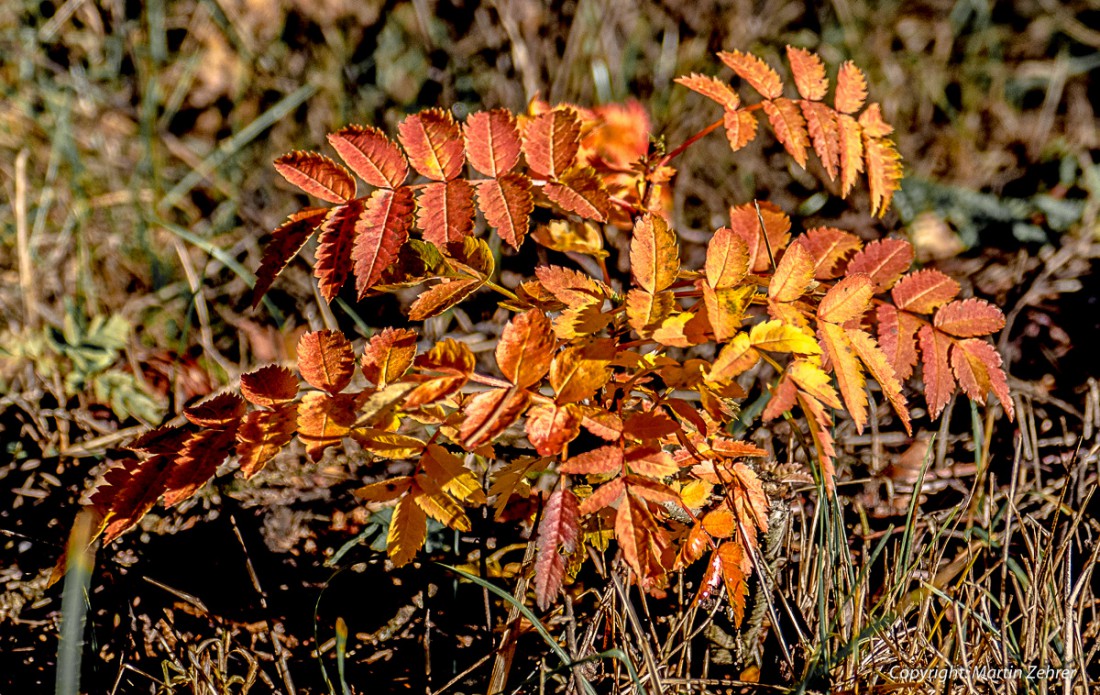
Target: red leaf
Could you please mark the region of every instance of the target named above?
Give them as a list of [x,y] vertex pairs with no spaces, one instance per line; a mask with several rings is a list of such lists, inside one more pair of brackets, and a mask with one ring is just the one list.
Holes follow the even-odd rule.
[[974,338],[958,341],[953,345],[950,358],[954,373],[962,390],[972,399],[985,405],[988,392],[992,390],[1000,401],[1010,421],[1014,419],[1014,406],[1003,369],[1001,357],[991,344]]
[[800,166],[805,168],[807,160],[806,148],[810,143],[806,122],[797,104],[791,100],[781,97],[773,100],[762,102],[762,107],[771,124],[777,139]]
[[235,427],[224,430],[201,430],[192,434],[177,457],[168,479],[164,496],[164,506],[171,507],[189,498],[213,477],[219,465],[226,460],[235,442]]
[[538,553],[535,570],[536,600],[541,610],[547,610],[560,589],[565,573],[565,557],[576,551],[579,532],[579,512],[577,499],[569,489],[559,489],[552,494],[547,502],[539,528],[537,543]]
[[423,231],[423,238],[439,247],[444,247],[451,242],[459,242],[465,237],[470,235],[473,229],[475,213],[474,204],[474,187],[465,179],[456,179],[443,183],[434,183],[426,185],[418,200],[417,221],[418,225]]
[[363,299],[370,288],[379,282],[386,269],[396,262],[400,250],[407,240],[412,221],[413,203],[412,188],[402,187],[393,190],[379,189],[372,194],[363,213],[356,222],[355,248],[352,254],[355,264],[356,283],[359,299]]
[[124,460],[104,476],[105,484],[97,488],[92,501],[102,503],[108,513],[104,530],[103,545],[109,543],[141,520],[152,508],[165,489],[170,475],[175,468],[175,456],[158,455],[140,462],[135,459]]
[[877,307],[878,333],[879,342],[899,380],[904,381],[910,377],[918,360],[916,336],[923,322],[919,318],[906,312],[900,312],[892,305],[884,304]]
[[327,208],[308,208],[292,215],[281,225],[272,232],[271,238],[265,246],[260,265],[256,273],[256,282],[253,288],[252,308],[257,306],[276,278],[307,242],[328,212]]
[[572,108],[557,108],[537,116],[527,125],[523,145],[523,149],[530,169],[543,177],[555,179],[560,178],[574,163],[579,148],[580,122]]
[[478,205],[489,225],[495,227],[500,238],[517,250],[528,232],[530,216],[534,209],[534,205],[530,180],[522,174],[511,173],[492,180],[477,182]]
[[922,356],[924,388],[930,418],[934,419],[940,415],[954,391],[955,382],[949,364],[949,349],[953,341],[950,337],[928,325],[924,325],[920,330],[919,335]]
[[796,403],[797,389],[795,382],[790,379],[787,374],[784,374],[771,392],[771,396],[761,415],[762,421],[767,422],[779,417],[784,413],[791,410]]
[[342,288],[352,271],[352,251],[355,238],[355,226],[363,211],[363,202],[357,199],[346,204],[332,209],[329,215],[320,227],[314,274],[318,278],[320,291],[327,301],[332,301]]
[[408,174],[408,164],[401,150],[379,129],[371,126],[349,125],[328,136],[329,142],[356,175],[372,186],[384,188],[395,188],[403,184]]
[[241,394],[253,405],[271,407],[294,399],[298,392],[299,383],[297,379],[288,368],[277,365],[269,365],[243,375],[240,379]]
[[624,458],[624,453],[622,448],[618,443],[597,448],[572,457],[565,461],[561,466],[561,472],[573,475],[605,475],[619,473],[622,469]]
[[833,279],[841,275],[845,260],[851,253],[859,251],[862,247],[862,241],[851,233],[831,227],[819,227],[810,229],[804,234],[797,238],[797,242],[805,245],[815,260],[815,278],[821,280]]
[[819,101],[824,98],[828,90],[828,83],[824,66],[821,59],[818,55],[806,50],[788,45],[786,49],[787,56],[798,92],[806,100]]
[[952,336],[967,338],[987,335],[1003,329],[1006,319],[999,308],[984,300],[975,298],[952,302],[942,307],[936,312],[933,322],[936,328]]
[[566,211],[575,213],[586,219],[591,219],[601,222],[606,222],[610,209],[610,198],[601,180],[590,167],[565,174],[558,182],[548,182],[544,188],[546,197]]
[[887,238],[871,242],[855,255],[846,268],[846,274],[864,273],[868,275],[876,287],[876,292],[883,292],[893,286],[905,271],[911,266],[914,256],[912,244],[904,240]]
[[225,429],[236,425],[245,412],[244,402],[237,394],[224,393],[185,409],[184,414],[189,421],[200,427],[212,429]]
[[237,441],[236,449],[241,472],[247,480],[261,470],[268,461],[290,443],[297,429],[297,406],[293,403],[284,403],[276,406],[273,411],[255,411],[246,415],[236,433]]
[[680,431],[679,425],[661,410],[647,412],[637,412],[633,414],[624,421],[624,434],[638,440],[657,439]]
[[355,198],[356,190],[355,181],[346,169],[331,159],[318,153],[303,151],[294,151],[281,156],[273,162],[275,169],[289,182],[308,194],[331,203],[341,204]]
[[581,515],[586,516],[616,503],[622,496],[625,491],[625,482],[623,478],[619,477],[595,489],[592,494],[581,502],[579,509]]
[[693,73],[688,76],[676,77],[675,82],[688,88],[707,98],[716,102],[728,111],[736,110],[740,105],[740,98],[730,85],[711,76]]
[[927,269],[907,274],[892,288],[891,295],[897,308],[917,313],[931,313],[939,306],[954,299],[960,291],[960,286],[956,281],[937,270]]
[[561,453],[566,445],[580,434],[580,420],[575,407],[570,405],[562,406],[538,404],[529,409],[526,418],[526,430],[528,438],[539,454],[543,456],[555,456]]
[[530,393],[517,387],[495,389],[475,395],[467,403],[465,409],[465,417],[459,429],[463,446],[469,451],[490,442],[516,421],[526,408],[529,402]]
[[768,65],[756,56],[735,50],[731,52],[719,52],[718,57],[740,77],[747,82],[766,99],[774,99],[780,97],[782,93],[782,83],[778,74]]
[[478,112],[470,115],[463,126],[468,160],[475,169],[491,177],[497,177],[512,170],[518,161],[521,151],[521,142],[515,118],[511,112],[505,109],[497,109],[486,112]]
[[859,110],[863,105],[867,96],[867,87],[865,77],[859,68],[851,61],[847,61],[841,67],[837,79],[837,87],[835,95],[835,105],[837,110],[844,114],[851,114]]
[[449,112],[434,107],[409,116],[398,125],[399,138],[407,153],[414,169],[423,176],[436,181],[447,181],[458,177],[461,173],[465,162],[464,141],[461,129]]
[[303,334],[297,345],[298,367],[302,375],[310,385],[336,395],[349,385],[355,369],[355,360],[351,344],[343,334],[337,331],[323,330]]

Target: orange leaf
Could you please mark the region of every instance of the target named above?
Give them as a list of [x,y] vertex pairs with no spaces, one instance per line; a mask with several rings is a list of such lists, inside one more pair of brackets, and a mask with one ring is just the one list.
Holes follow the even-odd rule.
[[840,159],[841,144],[839,127],[836,112],[825,104],[815,101],[800,101],[799,105],[806,122],[812,144],[828,175],[831,180],[836,180]]
[[571,108],[557,108],[535,117],[527,126],[524,136],[523,149],[530,169],[541,176],[553,179],[560,178],[575,162],[578,150],[581,126],[576,114]]
[[404,404],[406,408],[414,408],[424,404],[433,402],[453,393],[464,385],[475,368],[476,360],[474,355],[466,344],[447,338],[433,346],[429,352],[419,356],[416,360],[416,366],[422,370],[439,374],[439,377],[428,377],[407,396]]
[[702,284],[703,297],[708,320],[713,331],[715,340],[719,342],[724,342],[734,337],[741,327],[745,312],[756,289],[752,284],[734,288],[723,288],[713,289],[709,284]]
[[349,125],[328,136],[328,141],[355,174],[370,185],[382,188],[395,188],[403,184],[408,174],[408,164],[401,150],[379,129],[371,126]]
[[816,54],[806,50],[788,45],[786,49],[787,56],[798,92],[806,100],[819,101],[824,98],[828,90],[828,83],[824,66],[820,57]]
[[688,88],[716,102],[728,111],[737,109],[740,105],[740,98],[730,85],[710,76],[693,73],[688,76],[676,77],[675,82]]
[[124,447],[127,449],[152,454],[175,454],[179,452],[189,435],[189,431],[179,427],[162,426],[147,431]]
[[778,74],[766,63],[755,55],[735,51],[729,52],[719,52],[718,57],[742,79],[748,83],[766,99],[774,99],[780,97],[782,93],[782,82]]
[[705,266],[705,271],[708,284],[713,288],[731,288],[740,284],[749,271],[749,249],[744,239],[728,228],[724,227],[717,230],[708,243]]
[[564,210],[578,214],[583,218],[606,222],[610,209],[610,198],[601,180],[590,167],[580,170],[574,170],[562,176],[559,181],[549,181],[543,189],[545,196]]
[[892,141],[869,137],[865,132],[863,148],[871,196],[872,214],[882,217],[890,205],[894,192],[899,190],[902,177],[901,157]]
[[838,387],[858,432],[861,433],[867,421],[867,399],[863,370],[853,351],[853,347],[844,329],[834,324],[822,322],[818,324],[821,342],[825,349],[837,379]]
[[841,275],[841,270],[848,255],[862,249],[862,241],[851,233],[831,227],[820,227],[810,229],[795,241],[805,245],[815,260],[815,279],[822,280],[833,279]]
[[934,316],[933,322],[936,328],[952,336],[967,338],[987,335],[1003,329],[1006,319],[999,308],[984,300],[976,298],[971,298],[949,303],[939,309]]
[[806,148],[810,145],[806,122],[797,104],[792,100],[780,97],[772,100],[762,102],[763,109],[768,118],[778,140],[801,167],[806,168],[807,156]]
[[666,219],[661,216],[647,213],[635,222],[630,250],[630,265],[636,284],[652,295],[666,289],[674,283],[678,275],[680,267],[678,238]]
[[814,261],[808,250],[802,244],[796,244],[789,247],[780,259],[775,272],[769,284],[768,296],[776,302],[793,302],[805,294],[813,280],[814,270]]
[[930,418],[934,419],[938,417],[950,399],[955,387],[955,382],[949,364],[949,349],[953,341],[949,336],[925,324],[920,330],[919,335],[922,357],[924,388]]
[[[561,466],[561,472],[573,475],[606,475],[620,472],[624,462],[624,452],[620,445],[615,444],[597,448],[572,457],[565,461]],[[607,506],[610,502],[595,507],[592,511]],[[593,501],[590,506],[597,503]]]
[[641,498],[659,504],[679,505],[680,495],[668,485],[636,475],[626,475],[624,479],[628,492]]
[[731,510],[724,503],[722,505],[706,513],[700,521],[702,528],[708,534],[714,538],[722,539],[734,536],[737,532],[737,521]]
[[533,309],[516,316],[504,328],[496,348],[495,355],[502,374],[519,388],[523,389],[538,383],[548,372],[555,347],[555,342],[549,321],[541,310]]
[[909,412],[904,397],[901,392],[901,385],[891,364],[879,346],[870,335],[860,329],[850,329],[846,331],[852,347],[869,372],[879,384],[882,391],[901,420],[903,425],[908,433],[912,434]]
[[[823,371],[819,363],[804,359],[799,359],[792,362],[787,366],[786,373],[798,388],[832,408],[840,409],[842,405],[828,375]],[[791,406],[793,406],[796,394],[790,394]],[[784,409],[789,410],[790,406]]]
[[484,284],[483,280],[479,278],[461,278],[445,280],[420,294],[410,307],[409,312],[409,318],[415,321],[421,321],[438,315],[458,304]]
[[874,284],[877,292],[883,292],[893,286],[905,271],[911,266],[914,257],[913,246],[906,240],[887,238],[871,242],[855,255],[846,268],[846,274],[866,273]]
[[365,210],[356,223],[355,247],[352,254],[355,264],[356,283],[359,299],[363,299],[369,289],[378,283],[386,269],[396,262],[400,249],[407,242],[414,206],[412,188],[402,187],[393,190],[385,189],[376,190],[367,202]]
[[953,345],[950,355],[951,364],[959,385],[972,400],[985,404],[988,392],[992,390],[1004,408],[1010,421],[1014,419],[1014,406],[1003,369],[1001,357],[994,347],[985,341],[972,338],[958,341]]
[[[730,228],[746,242],[749,254],[749,272],[760,273],[773,268],[772,260],[789,244],[791,224],[789,217],[779,208],[770,202],[760,201],[756,203],[749,203],[730,208]],[[761,229],[761,219],[764,225]],[[757,211],[759,205],[759,216]]]
[[314,274],[318,278],[320,291],[327,301],[331,302],[342,288],[353,269],[353,247],[356,235],[355,228],[363,210],[363,202],[357,199],[333,209],[320,227]]
[[468,159],[475,169],[491,177],[497,177],[512,170],[518,161],[521,151],[521,144],[515,118],[511,112],[505,109],[495,109],[490,111],[471,114],[467,119],[463,128]]
[[340,331],[322,330],[303,334],[297,345],[298,367],[302,375],[310,385],[333,394],[339,393],[349,385],[355,368],[355,360],[351,343]]
[[394,509],[387,534],[387,552],[394,565],[399,567],[409,563],[426,541],[427,525],[427,517],[423,510],[416,504],[414,491],[409,493],[402,497]]
[[217,469],[227,458],[235,443],[235,427],[224,430],[201,430],[192,434],[175,460],[167,481],[164,497],[165,507],[171,507],[191,497],[215,475]]
[[133,459],[124,460],[105,474],[104,484],[97,488],[93,500],[102,504],[107,514],[103,531],[103,545],[107,544],[135,525],[150,511],[166,488],[169,478],[175,467],[176,457],[162,454],[140,461]]
[[246,415],[236,433],[237,441],[236,449],[241,472],[246,479],[251,477],[261,470],[267,462],[291,442],[297,429],[297,406],[293,403],[283,403],[278,405],[271,411],[254,411]]
[[372,336],[365,348],[361,364],[365,377],[380,388],[398,380],[408,371],[416,354],[417,346],[417,334],[409,329],[396,329],[389,327]]
[[609,366],[615,352],[614,343],[609,339],[594,341],[584,345],[567,347],[553,359],[550,367],[549,382],[557,395],[556,399],[559,404],[574,403],[593,396],[611,377]]
[[841,196],[846,197],[859,179],[859,174],[864,171],[864,149],[861,128],[855,119],[845,114],[838,114],[837,121],[839,137],[839,156],[841,176]]
[[835,105],[837,110],[844,114],[853,114],[863,106],[867,96],[867,87],[865,78],[861,70],[851,61],[846,61],[841,67],[837,79],[837,87],[835,95]]
[[799,393],[798,400],[803,410],[807,415],[807,421],[817,454],[817,458],[821,469],[821,474],[827,491],[831,494],[835,491],[835,470],[834,459],[836,455],[833,439],[831,434],[832,424],[832,418],[819,401],[807,394]]
[[369,502],[387,502],[398,498],[411,488],[413,480],[408,476],[399,476],[366,485],[353,491],[354,497]]
[[615,537],[619,544],[623,558],[636,574],[643,585],[665,574],[667,566],[671,566],[673,558],[669,541],[665,532],[659,528],[645,504],[637,500],[631,495],[627,495],[619,506],[615,526]]
[[540,610],[547,610],[561,588],[566,568],[565,557],[576,551],[579,532],[579,516],[578,503],[574,494],[569,489],[559,489],[551,494],[544,509],[537,540],[538,555],[535,568],[535,589],[536,599]]
[[539,454],[543,456],[555,456],[561,453],[566,445],[580,434],[580,418],[574,405],[561,406],[538,404],[528,409],[525,427],[528,438]]
[[409,157],[410,162],[415,170],[422,175],[435,181],[445,181],[457,178],[461,173],[465,162],[464,142],[461,129],[449,111],[433,108],[406,117],[398,126],[399,138]]
[[294,151],[281,156],[275,160],[274,167],[287,181],[310,195],[328,202],[338,204],[345,203],[354,198],[356,193],[356,184],[350,173],[343,167],[331,159],[318,153],[303,151]]
[[742,110],[725,110],[724,115],[724,126],[728,141],[733,152],[737,152],[751,142],[756,136],[758,124],[753,112]]
[[651,294],[645,290],[633,289],[628,292],[626,306],[628,323],[642,338],[649,338],[671,314],[675,306],[674,296],[671,291],[663,291],[656,294]]
[[596,407],[592,406],[582,408],[582,426],[594,435],[607,441],[618,441],[622,434],[623,426],[621,418],[616,414]]
[[428,476],[432,485],[461,501],[468,504],[482,505],[488,502],[478,477],[470,470],[463,465],[461,458],[438,444],[429,444],[420,460],[422,471]]
[[930,313],[941,305],[954,299],[960,291],[960,286],[956,281],[937,270],[925,269],[905,275],[892,289],[891,295],[897,308],[917,313]]
[[768,529],[768,514],[769,502],[761,481],[755,471],[742,462],[737,462],[728,467],[731,477],[729,481],[727,494],[732,501],[733,508],[743,526],[752,525],[765,533]]
[[657,439],[680,431],[679,425],[661,410],[645,412],[635,412],[624,421],[624,434],[638,440],[644,440]]
[[245,399],[254,405],[272,407],[294,399],[297,395],[299,384],[297,379],[288,368],[276,365],[268,365],[249,373],[243,374],[240,379],[240,390]]
[[529,403],[529,392],[518,387],[494,389],[475,395],[465,405],[465,417],[459,429],[463,446],[468,450],[472,450],[493,440],[518,419]]
[[344,437],[348,435],[357,418],[356,407],[356,397],[350,394],[341,394],[333,397],[321,392],[307,392],[298,404],[297,425],[298,438],[305,445],[307,453],[313,461],[319,461],[326,449],[340,444]]
[[478,205],[489,225],[495,228],[500,238],[513,247],[518,249],[529,229],[529,218],[534,209],[534,205],[530,180],[526,176],[515,173],[508,173],[498,178],[477,183]]
[[257,307],[263,296],[271,286],[275,279],[302,248],[313,234],[328,212],[327,208],[308,208],[292,215],[281,225],[272,232],[271,238],[265,246],[260,265],[256,273],[256,282],[253,288],[252,299],[252,308]]
[[446,182],[427,184],[418,199],[417,224],[423,231],[423,238],[439,247],[443,247],[452,242],[460,241],[471,234],[474,224],[475,211],[474,204],[474,187],[464,179],[456,179]]
[[877,308],[878,337],[880,344],[899,380],[904,381],[910,377],[918,360],[916,341],[917,333],[923,322],[915,316],[906,312],[900,312],[893,306],[884,304]]
[[891,134],[894,129],[882,117],[880,105],[876,103],[871,103],[859,117],[858,122],[862,129],[865,135],[871,138],[883,138]]
[[224,393],[185,409],[183,414],[192,423],[200,427],[212,429],[225,429],[236,426],[245,412],[245,403],[237,394]]
[[708,379],[719,382],[726,382],[745,372],[756,364],[760,359],[760,354],[751,344],[748,333],[739,333],[726,345],[720,351],[711,368]]
[[870,279],[865,273],[850,274],[830,289],[822,299],[817,312],[817,317],[821,321],[837,324],[843,324],[860,317],[867,311],[874,293],[874,289]]
[[641,446],[627,452],[625,463],[632,473],[658,480],[662,480],[677,473],[679,468],[671,454],[653,446]]
[[720,568],[722,578],[733,613],[733,623],[739,628],[743,622],[748,591],[747,579],[751,566],[751,560],[747,564],[747,558],[739,540],[722,543],[718,548],[715,554]]
[[595,303],[603,304],[604,300],[609,293],[607,289],[603,284],[584,274],[571,269],[553,265],[540,265],[535,268],[535,272],[541,284],[557,299],[568,306],[573,307],[585,306]]
[[586,516],[616,503],[622,496],[625,491],[625,482],[623,478],[618,477],[595,489],[592,494],[581,502],[579,509],[581,515]]

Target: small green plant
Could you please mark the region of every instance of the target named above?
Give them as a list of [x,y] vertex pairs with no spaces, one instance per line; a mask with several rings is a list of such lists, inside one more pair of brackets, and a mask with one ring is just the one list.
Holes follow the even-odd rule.
[[[329,206],[303,208],[270,235],[254,291],[257,302],[307,240],[317,235],[315,275],[326,301],[352,282],[360,300],[416,285],[422,290],[407,309],[410,321],[425,321],[490,292],[510,315],[491,360],[480,360],[460,338],[427,345],[413,328],[385,327],[358,346],[340,331],[307,332],[297,346],[298,373],[271,365],[242,376],[239,393],[224,393],[184,411],[189,424],[152,430],[128,446],[138,455],[113,467],[90,500],[106,543],[130,528],[161,499],[169,507],[195,494],[228,459],[248,478],[297,437],[314,461],[351,438],[374,460],[411,462],[407,475],[381,478],[356,492],[363,501],[394,504],[386,550],[396,566],[411,562],[424,543],[428,519],[469,532],[468,507],[493,504],[497,516],[533,498],[541,503],[534,597],[546,609],[589,554],[613,537],[623,561],[642,588],[660,593],[673,573],[706,558],[700,597],[726,590],[737,623],[744,617],[748,578],[759,561],[759,538],[769,527],[769,502],[755,464],[768,452],[731,436],[755,376],[766,375],[761,419],[789,418],[796,426],[805,460],[831,495],[834,483],[834,412],[844,413],[861,432],[870,419],[868,380],[892,407],[898,426],[911,430],[905,384],[919,364],[925,409],[936,418],[958,389],[982,404],[993,392],[1011,419],[1013,412],[1000,357],[986,338],[1005,325],[1000,309],[979,299],[959,299],[960,284],[935,270],[911,271],[913,248],[892,237],[865,244],[851,233],[828,226],[797,232],[785,212],[765,201],[739,201],[730,208],[729,225],[713,232],[702,268],[685,267],[663,193],[679,153],[720,128],[735,151],[755,139],[762,123],[803,168],[812,149],[839,195],[848,196],[865,174],[873,213],[883,215],[901,178],[900,158],[877,104],[866,105],[865,77],[851,62],[840,67],[833,96],[822,60],[805,50],[787,48],[797,96],[789,95],[778,73],[757,57],[734,51],[719,56],[760,98],[748,104],[729,82],[694,74],[677,81],[721,106],[720,119],[668,152],[645,137],[644,113],[634,106],[597,109],[535,103],[526,115],[497,110],[473,114],[461,124],[440,108],[411,115],[400,124],[396,141],[372,126],[347,126],[328,138],[347,168],[321,153],[291,152],[274,163],[286,180]],[[512,252],[531,240],[550,250],[590,257],[598,276],[561,264],[518,267]],[[629,278],[609,272],[604,234],[613,228],[629,236]],[[501,285],[500,265],[524,278],[510,288]]]

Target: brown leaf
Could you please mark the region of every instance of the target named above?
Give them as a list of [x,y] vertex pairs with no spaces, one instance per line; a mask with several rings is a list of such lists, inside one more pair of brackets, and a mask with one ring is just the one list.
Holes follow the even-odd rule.
[[298,380],[288,368],[277,365],[268,365],[249,373],[243,374],[240,379],[240,390],[245,399],[254,405],[265,407],[272,407],[292,400],[297,396],[299,384]]

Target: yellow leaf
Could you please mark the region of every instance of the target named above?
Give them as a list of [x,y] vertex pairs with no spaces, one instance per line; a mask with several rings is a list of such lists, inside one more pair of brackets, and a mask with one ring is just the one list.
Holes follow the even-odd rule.
[[821,348],[811,335],[799,328],[776,320],[759,323],[753,326],[749,334],[749,342],[755,348],[775,352],[787,352],[808,355],[821,354]]

